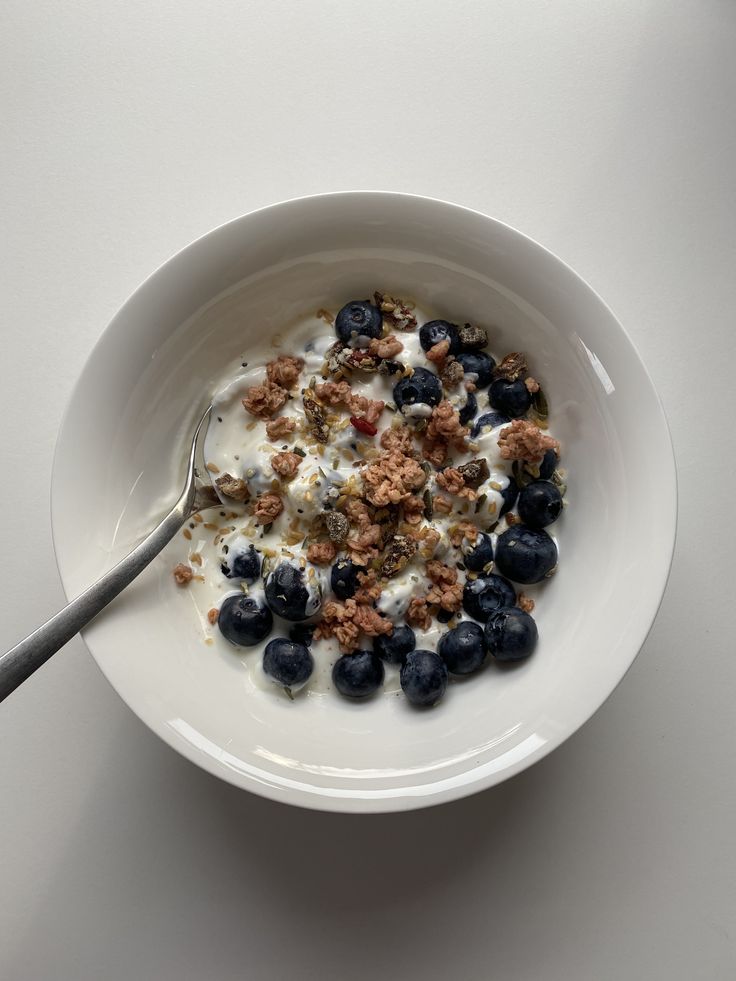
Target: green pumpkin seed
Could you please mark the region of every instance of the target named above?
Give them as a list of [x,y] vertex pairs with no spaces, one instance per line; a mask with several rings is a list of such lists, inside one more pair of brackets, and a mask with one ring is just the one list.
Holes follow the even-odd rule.
[[536,424],[541,429],[546,429],[549,412],[548,402],[541,387],[537,391],[532,394],[531,414]]

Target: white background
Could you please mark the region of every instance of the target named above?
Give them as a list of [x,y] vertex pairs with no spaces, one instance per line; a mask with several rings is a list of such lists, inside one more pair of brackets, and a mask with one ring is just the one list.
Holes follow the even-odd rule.
[[[505,785],[463,802],[409,815],[354,818],[299,812],[252,797],[194,769],[151,735],[112,692],[78,639],[0,707],[0,973],[4,981],[78,981],[380,978],[582,981],[730,979],[736,971],[736,648],[733,607],[736,248],[736,6],[729,0],[531,0],[430,2],[125,0],[5,0],[0,18],[1,353],[0,368],[3,485],[0,643],[7,648],[63,603],[50,543],[49,482],[55,436],[71,387],[97,337],[126,296],[154,267],[194,237],[232,216],[283,198],[324,190],[376,188],[428,193],[479,209],[517,226],[564,257],[605,297],[631,333],[663,397],[673,431],[680,474],[680,527],[673,571],[659,617],[635,666],[603,709],[558,752]],[[607,638],[590,655],[605,658]]]

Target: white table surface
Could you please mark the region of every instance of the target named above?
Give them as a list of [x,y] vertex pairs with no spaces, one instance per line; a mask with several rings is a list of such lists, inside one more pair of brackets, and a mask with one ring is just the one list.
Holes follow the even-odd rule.
[[291,196],[331,189],[378,188],[420,192],[479,208],[531,234],[571,263],[611,304],[636,342],[666,403],[678,456],[681,502],[678,546],[668,589],[651,637],[623,683],[593,720],[550,758],[496,789],[453,805],[406,815],[352,818],[287,809],[226,786],[178,757],[139,723],[109,687],[78,638],[0,708],[0,977],[6,981],[127,981],[131,979],[494,979],[526,981],[731,979],[736,973],[736,710],[733,571],[736,255],[735,5],[727,0],[458,0],[447,2],[272,0],[259,2],[8,0],[0,29],[0,211],[2,215],[0,404],[4,469],[0,641],[7,648],[63,602],[50,542],[49,481],[55,436],[73,383],[100,332],[133,288],[182,244],[233,215]]

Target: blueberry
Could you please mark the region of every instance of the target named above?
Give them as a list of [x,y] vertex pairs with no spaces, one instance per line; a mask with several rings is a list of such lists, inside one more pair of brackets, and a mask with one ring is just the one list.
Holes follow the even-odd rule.
[[335,662],[332,673],[332,679],[337,689],[343,696],[356,699],[369,697],[382,685],[384,678],[384,666],[379,656],[372,651],[357,651],[343,655]]
[[545,480],[538,480],[530,483],[520,491],[518,501],[518,514],[524,524],[531,528],[538,529],[548,526],[558,518],[562,510],[562,497],[559,490],[552,482]]
[[559,462],[557,454],[554,449],[550,449],[545,452],[542,462],[539,466],[539,478],[545,480],[549,480],[552,476]]
[[422,649],[418,649],[408,653],[400,672],[400,684],[408,701],[417,706],[431,706],[437,703],[445,693],[448,677],[447,667],[439,655],[432,651]]
[[343,306],[336,316],[335,327],[337,336],[344,344],[348,344],[354,336],[365,336],[371,338],[380,338],[382,333],[382,315],[379,309],[367,300],[363,301],[355,300]]
[[247,549],[230,550],[226,561],[222,563],[221,570],[226,577],[243,579],[249,584],[255,583],[260,576],[261,568],[261,558],[254,546],[250,545]]
[[464,552],[464,556],[463,561],[467,569],[473,572],[482,572],[493,560],[493,547],[491,537],[487,534],[481,533],[476,539],[468,551]]
[[514,661],[524,659],[532,653],[537,643],[538,633],[536,623],[530,615],[518,608],[512,607],[496,611],[489,619],[485,628],[485,635],[489,650],[495,659],[501,661]]
[[463,592],[463,606],[468,615],[477,620],[485,622],[491,613],[503,607],[513,605],[516,601],[515,591],[510,582],[501,576],[492,573],[466,582]]
[[255,598],[241,594],[226,597],[221,606],[217,622],[222,635],[232,643],[239,646],[249,647],[260,643],[271,631],[273,624],[273,617],[271,611],[267,606],[259,604]]
[[557,548],[553,540],[545,531],[530,528],[522,524],[515,524],[499,536],[496,545],[495,563],[499,571],[515,582],[526,584],[539,582],[553,570],[557,563]]
[[394,627],[393,632],[389,634],[380,635],[375,638],[373,644],[373,650],[383,660],[389,663],[402,664],[407,654],[414,650],[416,643],[414,631],[408,625],[399,625]]
[[292,623],[292,625],[289,629],[289,639],[296,643],[310,647],[313,641],[313,636],[316,628],[316,624],[310,624],[302,622]]
[[469,392],[464,405],[459,411],[459,420],[462,425],[467,425],[470,420],[474,417],[477,411],[478,407],[477,399],[474,393]]
[[499,518],[504,516],[514,505],[519,494],[519,488],[517,483],[513,476],[510,476],[507,484],[500,492],[503,500],[502,506],[499,512]]
[[304,685],[310,677],[314,668],[314,662],[311,654],[306,645],[281,638],[277,638],[270,641],[266,646],[263,658],[263,670],[275,683],[285,688],[288,694],[296,691]]
[[496,379],[491,385],[489,391],[489,401],[492,407],[512,418],[517,418],[523,416],[531,406],[531,395],[522,380],[509,381],[505,379]]
[[507,425],[511,422],[508,417],[497,411],[491,411],[481,415],[475,422],[472,428],[471,433],[472,438],[476,438],[483,433],[501,425]]
[[449,622],[455,615],[453,612],[444,609],[440,609],[437,613],[437,618],[438,622],[445,624]]
[[420,345],[425,352],[430,350],[433,346],[445,340],[450,341],[449,354],[455,355],[460,351],[461,345],[458,326],[443,320],[433,320],[423,325],[419,332]]
[[495,360],[491,357],[483,352],[465,352],[457,355],[457,360],[462,366],[466,375],[470,374],[477,375],[477,379],[474,382],[477,388],[484,388],[490,384],[492,377],[492,373],[496,365]]
[[450,673],[464,675],[476,671],[483,663],[487,650],[487,646],[482,627],[473,621],[469,620],[460,623],[441,637],[438,647],[438,652]]
[[265,587],[266,601],[273,612],[285,619],[292,621],[304,620],[316,614],[321,606],[321,591],[318,581],[306,583],[304,570],[287,562],[283,562],[267,576]]
[[393,400],[398,409],[403,409],[418,404],[432,407],[437,405],[442,399],[442,385],[437,375],[425,368],[417,367],[411,377],[401,379],[393,389]]
[[358,573],[365,570],[361,567],[356,565],[349,559],[341,558],[333,565],[331,573],[331,587],[336,596],[341,600],[345,600],[352,597],[357,590],[359,585],[358,578]]

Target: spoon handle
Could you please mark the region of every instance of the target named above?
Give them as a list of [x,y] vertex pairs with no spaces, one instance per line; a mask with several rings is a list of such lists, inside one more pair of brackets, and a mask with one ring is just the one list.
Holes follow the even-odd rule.
[[213,406],[208,405],[196,426],[187,458],[187,470],[184,488],[176,504],[151,533],[122,560],[63,609],[10,650],[0,657],[0,702],[10,694],[96,616],[151,563],[191,515],[219,503],[219,499],[211,484],[206,484],[199,480],[195,464],[200,438]]
[[0,701],[2,701],[85,626],[93,620],[113,599],[143,571],[175,535],[192,511],[191,496],[185,493],[154,530],[135,548],[109,571],[60,611],[18,644],[0,657]]

